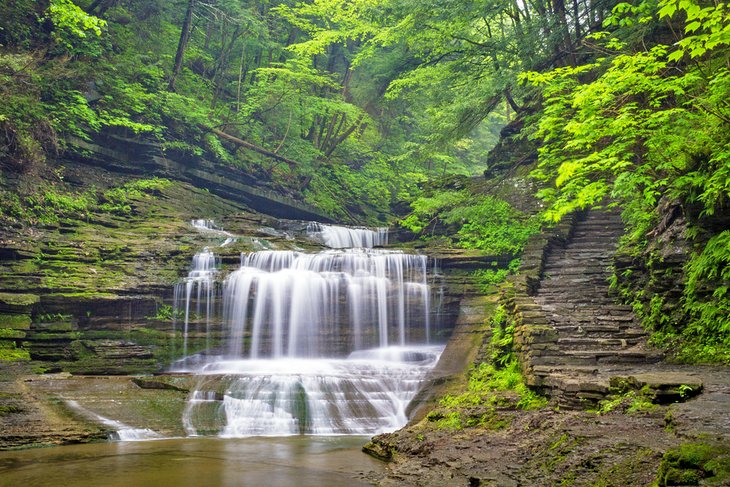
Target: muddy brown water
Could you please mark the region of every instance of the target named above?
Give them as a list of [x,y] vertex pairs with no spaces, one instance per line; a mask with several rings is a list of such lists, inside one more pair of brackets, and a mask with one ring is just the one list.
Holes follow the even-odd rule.
[[384,467],[382,463],[362,453],[360,448],[368,438],[347,436],[337,437],[299,437],[231,439],[213,438],[186,438],[136,442],[116,442],[66,446],[18,451],[0,452],[0,487],[68,487],[193,486],[236,486],[318,487],[367,486],[373,484],[367,480],[377,477]]

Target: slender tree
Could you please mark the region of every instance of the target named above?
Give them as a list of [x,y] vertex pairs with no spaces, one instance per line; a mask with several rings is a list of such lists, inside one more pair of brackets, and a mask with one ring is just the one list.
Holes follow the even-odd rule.
[[196,0],[189,0],[184,21],[182,27],[172,73],[168,83],[168,91],[174,91],[176,79],[180,72],[182,67],[183,57],[189,41],[192,29],[192,21]]

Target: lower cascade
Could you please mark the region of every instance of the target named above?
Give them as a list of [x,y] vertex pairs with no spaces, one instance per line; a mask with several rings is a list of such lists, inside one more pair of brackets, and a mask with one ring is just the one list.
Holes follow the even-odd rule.
[[407,422],[406,408],[439,358],[444,346],[431,344],[439,323],[433,312],[432,280],[426,257],[390,250],[357,248],[332,250],[311,254],[293,251],[261,251],[242,255],[241,266],[223,278],[216,259],[209,248],[196,255],[190,275],[177,289],[175,314],[183,319],[184,354],[188,352],[188,336],[203,333],[208,337],[213,328],[220,330],[220,339],[213,344],[206,337],[205,352],[186,356],[173,366],[173,371],[197,374],[200,378],[188,401],[183,420],[189,435],[250,436],[372,434],[395,430]]

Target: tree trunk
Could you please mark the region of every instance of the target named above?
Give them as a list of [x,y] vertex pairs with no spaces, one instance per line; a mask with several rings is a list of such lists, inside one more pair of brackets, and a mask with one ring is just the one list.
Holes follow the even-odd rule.
[[195,0],[189,0],[185,17],[182,28],[174,63],[173,71],[168,84],[168,91],[174,91],[175,87],[175,81],[181,70],[184,53],[190,37],[193,13],[195,5]]
[[240,112],[241,96],[241,91],[242,85],[244,78],[244,70],[245,48],[245,44],[241,49],[241,54],[240,58],[238,78],[237,85],[236,110],[238,112]]
[[363,121],[364,115],[360,115],[354,124],[352,125],[346,130],[335,140],[331,143],[325,154],[325,157],[329,158],[338,146],[348,138],[355,130],[361,126]]

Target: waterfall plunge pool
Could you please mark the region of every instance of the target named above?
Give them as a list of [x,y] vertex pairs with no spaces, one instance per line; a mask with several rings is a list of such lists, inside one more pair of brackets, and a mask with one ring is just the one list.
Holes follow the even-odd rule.
[[316,487],[367,486],[373,483],[367,480],[377,476],[384,468],[383,463],[364,454],[360,450],[367,438],[356,436],[325,437],[297,436],[298,437],[230,439],[210,438],[185,438],[138,442],[117,442],[102,444],[76,445],[19,451],[0,452],[0,487],[20,486],[49,487],[68,485],[81,487],[174,486],[178,487],[212,485],[223,487],[255,487],[268,485],[282,487]]

